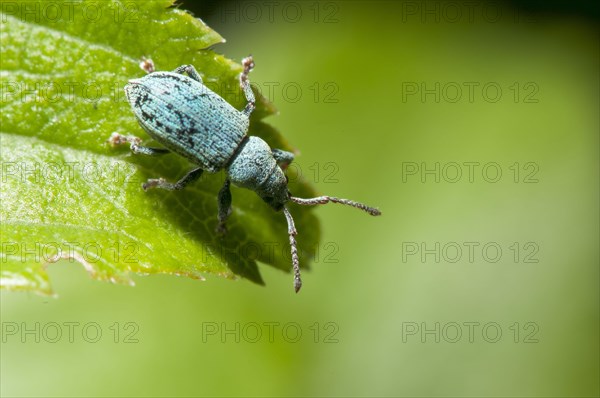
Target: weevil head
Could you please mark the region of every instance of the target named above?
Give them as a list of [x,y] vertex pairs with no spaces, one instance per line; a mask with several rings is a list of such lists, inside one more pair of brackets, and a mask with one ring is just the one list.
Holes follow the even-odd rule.
[[288,188],[287,179],[280,167],[276,166],[267,180],[256,192],[265,202],[275,210],[278,211],[282,210],[285,204],[289,199],[290,195]]

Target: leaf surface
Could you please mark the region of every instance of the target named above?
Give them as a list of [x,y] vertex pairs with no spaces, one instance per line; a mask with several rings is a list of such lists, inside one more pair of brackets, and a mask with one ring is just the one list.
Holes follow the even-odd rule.
[[[144,76],[139,64],[143,57],[152,58],[158,70],[171,70],[182,64],[193,64],[201,74],[206,85],[240,110],[246,104],[237,80],[242,66],[214,52],[211,47],[223,42],[221,36],[183,10],[172,7],[171,0],[116,2],[12,2],[2,7],[0,34],[0,72],[2,95],[0,105],[1,193],[0,232],[3,238],[0,253],[0,283],[2,288],[52,294],[46,267],[57,260],[79,263],[96,279],[132,284],[130,274],[170,274],[202,279],[207,275],[235,278],[240,276],[262,284],[257,260],[285,270],[290,268],[287,228],[283,214],[274,212],[251,191],[233,188],[233,213],[228,222],[229,233],[220,239],[214,232],[217,221],[217,193],[224,180],[223,173],[207,174],[183,191],[141,190],[141,183],[160,176],[174,182],[194,166],[172,153],[156,159],[132,154],[127,147],[112,148],[105,142],[112,132],[138,136],[149,142],[148,136],[138,125],[124,96],[123,88],[128,79]],[[320,235],[318,220],[309,209],[294,207],[302,265],[308,264]],[[293,150],[277,131],[259,119],[274,113],[274,107],[259,95],[249,134],[263,137],[272,147]],[[290,176],[292,191],[305,196],[315,193],[309,185]]]

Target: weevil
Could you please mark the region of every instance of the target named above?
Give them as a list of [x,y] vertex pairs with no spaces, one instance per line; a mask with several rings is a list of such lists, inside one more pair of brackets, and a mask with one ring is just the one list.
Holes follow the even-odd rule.
[[252,190],[275,211],[282,211],[287,221],[294,279],[294,288],[297,293],[302,285],[296,239],[297,232],[292,216],[287,207],[288,201],[303,205],[314,205],[332,202],[351,206],[362,210],[375,217],[381,214],[379,210],[351,200],[328,196],[321,196],[313,198],[300,198],[293,196],[288,189],[288,181],[284,171],[294,158],[292,153],[278,149],[271,149],[267,143],[257,136],[248,136],[249,118],[255,107],[255,97],[247,77],[254,66],[253,58],[250,56],[242,60],[243,70],[239,77],[239,83],[247,101],[245,108],[239,111],[204,85],[201,77],[192,65],[183,65],[171,72],[155,71],[151,60],[145,58],[140,65],[148,73],[143,78],[130,80],[124,89],[128,101],[141,127],[164,148],[142,147],[140,138],[113,133],[108,141],[114,145],[129,143],[133,154],[160,155],[173,152],[187,159],[197,166],[175,183],[169,182],[162,178],[150,179],[142,185],[142,189],[159,188],[170,190],[179,190],[200,178],[204,170],[212,174],[225,169],[226,175],[225,183],[217,194],[218,210],[216,232],[222,234],[226,232],[226,221],[231,213],[232,196],[230,190],[230,184]]

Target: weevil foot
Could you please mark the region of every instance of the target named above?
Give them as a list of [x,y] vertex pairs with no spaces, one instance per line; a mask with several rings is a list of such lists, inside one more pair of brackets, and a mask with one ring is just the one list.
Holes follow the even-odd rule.
[[196,168],[187,173],[185,176],[175,183],[168,182],[164,178],[152,179],[148,179],[146,183],[142,184],[142,188],[146,191],[151,188],[159,188],[172,191],[173,190],[180,190],[184,188],[190,183],[195,181],[200,178],[204,171],[200,168]]
[[255,66],[252,55],[250,55],[247,57],[242,59],[242,65],[244,69],[242,76],[243,81],[247,80],[247,76],[249,73],[254,67]]
[[157,148],[147,147],[140,145],[142,141],[139,137],[122,135],[118,133],[112,133],[110,137],[107,141],[110,145],[114,146],[121,145],[129,143],[131,151],[135,154],[142,154],[152,156],[163,155],[169,153],[169,150],[164,148]]
[[147,191],[148,189],[155,188],[160,188],[169,190],[173,190],[177,189],[176,184],[171,183],[167,181],[163,178],[160,178],[156,179],[148,179],[147,182],[142,184],[143,191]]
[[113,132],[106,142],[113,146],[121,145],[129,143],[133,148],[134,145],[138,146],[141,142],[141,138],[133,136],[128,136]]
[[153,60],[150,58],[142,57],[140,62],[139,64],[140,68],[148,74],[153,73],[155,70],[155,66]]

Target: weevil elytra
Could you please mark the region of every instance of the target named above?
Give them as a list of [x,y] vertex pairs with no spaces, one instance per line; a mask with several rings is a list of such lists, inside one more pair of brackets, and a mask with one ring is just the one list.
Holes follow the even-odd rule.
[[140,64],[148,74],[142,78],[130,80],[125,87],[126,96],[139,123],[152,138],[165,147],[155,148],[141,146],[141,139],[134,136],[124,136],[114,132],[108,141],[114,145],[129,143],[133,154],[158,155],[173,152],[184,157],[197,166],[174,184],[161,178],[150,179],[142,185],[143,189],[158,188],[169,190],[179,190],[200,177],[204,171],[214,173],[224,169],[228,177],[217,195],[218,207],[218,224],[216,229],[218,233],[226,233],[225,223],[231,212],[232,197],[229,184],[253,190],[270,206],[276,211],[283,211],[287,221],[294,277],[294,288],[297,293],[302,285],[295,237],[297,233],[293,219],[286,205],[289,201],[302,205],[314,205],[332,202],[348,205],[362,210],[374,216],[381,215],[379,210],[351,200],[327,196],[308,198],[294,197],[289,191],[284,169],[295,159],[291,152],[271,148],[259,137],[247,135],[250,115],[255,107],[255,98],[247,76],[254,66],[253,60],[251,56],[242,60],[243,70],[239,77],[240,85],[248,104],[240,112],[204,85],[201,77],[192,65],[183,65],[171,72],[155,72],[152,60],[146,59]]

